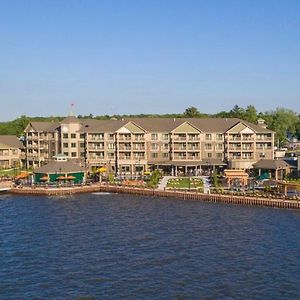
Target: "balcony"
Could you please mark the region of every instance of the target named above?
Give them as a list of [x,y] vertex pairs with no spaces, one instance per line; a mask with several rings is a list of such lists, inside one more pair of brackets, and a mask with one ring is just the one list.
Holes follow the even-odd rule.
[[241,137],[233,137],[229,136],[228,139],[228,141],[241,141]]
[[179,146],[176,147],[175,145],[173,149],[176,151],[186,151],[187,148],[185,147],[177,147]]
[[190,137],[189,135],[188,140],[189,141],[200,141],[200,137]]
[[145,147],[133,147],[133,150],[136,151],[145,151]]
[[104,146],[96,146],[90,145],[89,144],[88,149],[104,149]]
[[121,160],[130,160],[133,158],[130,156],[124,156],[120,155],[119,158]]
[[199,147],[193,146],[191,147],[190,145],[187,149],[189,150],[200,151],[200,147],[198,146]]
[[131,151],[132,149],[132,148],[127,146],[127,147],[122,146],[124,147],[120,146],[119,149],[119,151]]
[[146,138],[142,137],[135,136],[134,139],[136,141],[144,141],[145,139]]
[[188,139],[185,137],[174,137],[173,140],[176,141],[185,141]]
[[187,158],[187,156],[185,155],[183,156],[174,154],[173,159],[176,160],[186,160]]
[[131,136],[122,136],[122,135],[118,137],[118,140],[121,141],[131,141]]
[[199,160],[199,156],[198,155],[194,156],[192,155],[188,155],[187,159],[190,160]]
[[250,146],[252,147],[242,147],[242,151],[253,151],[254,147]]

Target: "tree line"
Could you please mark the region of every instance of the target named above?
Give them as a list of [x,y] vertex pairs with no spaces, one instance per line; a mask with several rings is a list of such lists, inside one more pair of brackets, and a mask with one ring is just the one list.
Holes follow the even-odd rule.
[[[208,114],[200,112],[196,107],[193,106],[187,107],[183,113],[175,114],[148,114],[126,115],[110,115],[94,116],[93,114],[85,115],[79,115],[76,117],[83,119],[91,118],[100,120],[111,119],[117,119],[138,117],[145,118],[223,118],[238,118],[253,123],[257,123],[258,119],[264,119],[268,128],[276,132],[276,139],[280,146],[284,145],[293,138],[300,140],[300,114],[290,109],[282,108],[277,108],[273,110],[265,112],[258,112],[254,105],[249,105],[245,108],[235,105],[230,111],[222,111],[215,114]],[[57,116],[53,117],[31,117],[23,115],[14,120],[6,122],[0,122],[0,135],[14,135],[21,136],[29,122],[34,121],[61,121],[64,117]]]

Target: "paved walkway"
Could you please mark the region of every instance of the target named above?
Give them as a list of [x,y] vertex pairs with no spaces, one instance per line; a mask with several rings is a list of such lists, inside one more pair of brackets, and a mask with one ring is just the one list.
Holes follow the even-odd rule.
[[203,192],[207,194],[211,193],[210,192],[210,188],[211,184],[210,183],[209,176],[197,176],[202,179],[203,183],[203,187],[204,191]]
[[176,177],[172,176],[163,176],[163,177],[158,185],[157,190],[164,190],[167,185],[169,179],[174,178]]

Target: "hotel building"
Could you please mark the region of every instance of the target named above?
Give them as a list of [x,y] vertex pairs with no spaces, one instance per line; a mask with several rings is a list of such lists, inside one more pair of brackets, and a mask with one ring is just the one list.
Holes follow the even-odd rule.
[[244,169],[251,169],[252,165],[262,159],[274,159],[274,132],[266,128],[263,120],[259,120],[258,124],[254,124],[235,118],[176,118],[132,118],[116,120],[79,119],[71,115],[60,122],[30,122],[25,130],[26,140],[26,155],[25,160],[27,167],[38,167],[53,159],[56,155],[62,153],[68,156],[70,160],[78,163],[90,170],[94,168],[105,167],[117,174],[136,174],[154,168],[158,168],[175,175],[180,173],[191,174],[199,174],[205,171],[217,168]]

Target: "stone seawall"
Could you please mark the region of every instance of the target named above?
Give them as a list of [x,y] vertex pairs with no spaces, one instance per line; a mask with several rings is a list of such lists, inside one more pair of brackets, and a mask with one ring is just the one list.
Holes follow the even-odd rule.
[[60,196],[65,195],[70,195],[80,193],[107,192],[112,193],[120,193],[137,195],[170,198],[178,198],[186,200],[197,200],[209,202],[213,202],[246,205],[259,206],[294,209],[300,209],[300,201],[295,200],[279,199],[264,198],[244,196],[210,194],[206,194],[194,192],[182,191],[173,191],[167,190],[163,191],[144,188],[124,187],[104,185],[100,185],[96,185],[75,187],[57,188],[30,188],[26,187],[20,188],[13,188],[9,191],[14,194],[29,195],[56,195]]

